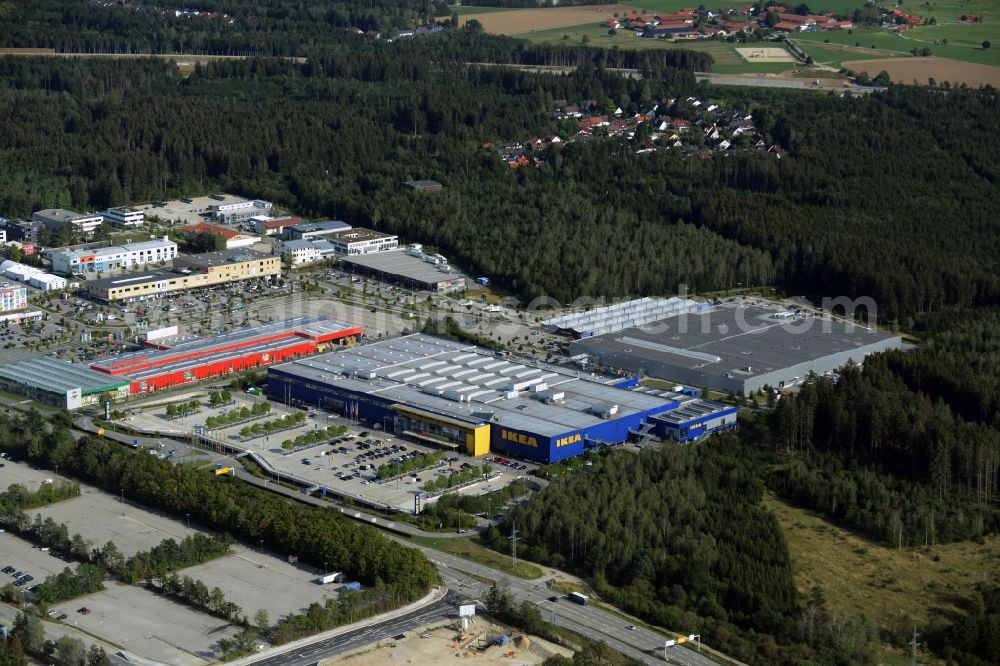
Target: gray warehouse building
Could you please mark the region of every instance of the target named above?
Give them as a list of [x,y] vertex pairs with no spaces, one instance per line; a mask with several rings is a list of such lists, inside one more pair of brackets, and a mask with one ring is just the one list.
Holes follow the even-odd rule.
[[770,309],[762,307],[724,305],[697,312],[683,313],[651,324],[578,340],[571,343],[569,353],[575,355],[586,354],[591,362],[599,366],[624,369],[653,377],[718,391],[751,394],[766,386],[781,388],[801,381],[811,372],[821,375],[841,367],[851,361],[861,363],[868,354],[901,347],[901,337],[807,312]]

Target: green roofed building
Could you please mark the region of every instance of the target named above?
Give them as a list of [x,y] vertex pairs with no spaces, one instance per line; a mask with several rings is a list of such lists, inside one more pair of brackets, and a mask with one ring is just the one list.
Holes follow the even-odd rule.
[[0,389],[70,410],[78,409],[85,406],[99,404],[105,395],[114,400],[126,398],[129,394],[129,383],[89,369],[85,366],[21,350],[2,350],[0,354]]

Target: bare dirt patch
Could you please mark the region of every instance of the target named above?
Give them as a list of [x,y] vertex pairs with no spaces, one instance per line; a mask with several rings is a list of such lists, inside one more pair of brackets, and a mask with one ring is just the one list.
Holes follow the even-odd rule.
[[740,56],[749,62],[765,62],[769,63],[786,62],[796,62],[796,59],[786,50],[782,48],[768,47],[757,47],[753,48],[738,48],[734,49],[740,54]]
[[55,49],[47,48],[29,48],[9,47],[0,48],[0,55],[50,55],[55,54]]
[[614,12],[622,14],[634,11],[632,7],[617,5],[600,5],[598,6],[585,6],[527,9],[481,14],[473,14],[460,17],[460,22],[463,26],[469,20],[478,20],[483,26],[484,30],[491,33],[512,35],[534,31],[592,23],[597,24],[613,17]]
[[935,57],[912,57],[895,59],[850,61],[843,63],[844,67],[873,76],[885,70],[894,82],[926,84],[931,77],[938,83],[947,81],[953,84],[963,83],[974,87],[987,84],[995,86],[1000,85],[1000,67]]
[[[324,666],[339,663],[355,666],[383,666],[387,664],[439,664],[458,659],[472,661],[478,666],[533,666],[541,663],[554,654],[571,657],[571,651],[538,638],[521,634],[491,623],[486,618],[478,617],[467,632],[462,632],[451,626],[438,626],[431,628],[406,632],[404,638],[383,640],[349,655],[341,655],[322,662]],[[507,636],[509,640],[503,646],[496,644],[499,636]]]

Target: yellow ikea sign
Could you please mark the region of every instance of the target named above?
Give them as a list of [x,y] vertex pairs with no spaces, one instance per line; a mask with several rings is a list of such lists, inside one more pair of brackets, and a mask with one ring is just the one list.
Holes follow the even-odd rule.
[[538,444],[536,438],[527,436],[525,434],[507,430],[501,430],[501,439],[523,445],[537,448]]
[[556,448],[561,447],[576,443],[581,441],[581,436],[579,433],[574,435],[562,438],[556,440]]

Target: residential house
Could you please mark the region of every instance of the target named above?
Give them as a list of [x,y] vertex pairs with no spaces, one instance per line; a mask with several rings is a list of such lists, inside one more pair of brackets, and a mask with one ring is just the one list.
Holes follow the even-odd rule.
[[221,237],[225,240],[226,249],[247,248],[261,241],[260,237],[244,233],[232,228],[203,222],[185,226],[182,231],[187,236],[193,236],[206,233]]
[[264,236],[276,235],[280,235],[285,227],[294,225],[303,224],[302,217],[290,217],[274,218],[267,216],[258,216],[252,218],[246,223],[244,223],[244,228]]

